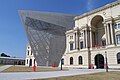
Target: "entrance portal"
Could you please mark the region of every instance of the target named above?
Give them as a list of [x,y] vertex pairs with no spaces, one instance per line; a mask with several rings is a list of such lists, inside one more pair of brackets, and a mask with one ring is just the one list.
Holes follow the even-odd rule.
[[104,68],[104,59],[103,55],[99,54],[98,53],[95,57],[95,64],[97,69],[100,68]]
[[32,59],[30,59],[29,66],[32,66]]

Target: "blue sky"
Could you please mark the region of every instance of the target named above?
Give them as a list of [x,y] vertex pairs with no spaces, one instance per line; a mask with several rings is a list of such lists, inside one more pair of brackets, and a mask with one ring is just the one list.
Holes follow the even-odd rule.
[[18,13],[18,10],[28,10],[39,11],[56,12],[71,14],[82,14],[84,13],[100,7],[109,3],[116,1],[117,0],[0,0],[0,53],[4,52],[11,56],[24,57],[25,57],[25,53],[27,41],[28,41],[22,24]]

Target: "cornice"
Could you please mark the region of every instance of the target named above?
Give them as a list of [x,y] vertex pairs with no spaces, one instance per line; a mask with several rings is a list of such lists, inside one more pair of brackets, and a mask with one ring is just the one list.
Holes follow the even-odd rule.
[[120,1],[115,1],[117,2],[114,2],[110,4],[108,4],[102,7],[89,12],[83,14],[79,16],[77,16],[73,19],[76,20],[77,20],[90,15],[101,11],[112,7],[116,6],[120,4]]
[[74,32],[73,28],[72,30],[67,31],[65,34],[69,34]]

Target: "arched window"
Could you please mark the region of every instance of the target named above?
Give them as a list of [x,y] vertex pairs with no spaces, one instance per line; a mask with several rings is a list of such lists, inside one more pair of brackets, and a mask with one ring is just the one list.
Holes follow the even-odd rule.
[[78,62],[80,65],[83,64],[82,56],[79,56],[78,58]]
[[70,65],[73,65],[73,57],[70,57]]
[[117,63],[120,64],[120,51],[117,55]]

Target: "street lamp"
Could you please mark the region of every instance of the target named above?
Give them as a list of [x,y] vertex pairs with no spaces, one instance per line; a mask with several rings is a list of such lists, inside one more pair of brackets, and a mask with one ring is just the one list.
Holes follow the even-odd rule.
[[108,72],[108,67],[107,56],[107,52],[105,50],[105,54],[106,64],[106,72]]
[[62,57],[61,62],[61,69],[62,71],[62,66],[64,62],[64,59]]

